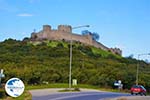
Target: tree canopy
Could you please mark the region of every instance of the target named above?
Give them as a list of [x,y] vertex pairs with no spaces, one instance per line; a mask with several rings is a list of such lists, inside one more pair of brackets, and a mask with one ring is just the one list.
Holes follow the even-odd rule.
[[87,30],[83,30],[85,31],[82,31],[82,35],[87,35],[88,34],[92,36],[93,40],[94,40],[98,41],[100,37],[98,33],[94,32],[91,32]]

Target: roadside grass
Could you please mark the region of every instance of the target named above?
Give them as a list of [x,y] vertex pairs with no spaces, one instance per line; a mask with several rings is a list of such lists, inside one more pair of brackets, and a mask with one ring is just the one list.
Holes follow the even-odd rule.
[[69,89],[67,88],[65,89],[57,91],[60,92],[79,92],[81,90],[78,88],[73,88]]
[[30,91],[26,91],[20,96],[15,98],[11,97],[7,97],[7,99],[5,100],[32,100],[32,95],[28,92]]
[[32,96],[29,91],[25,90],[23,94],[22,95],[18,97],[14,97],[6,96],[6,95],[2,98],[0,98],[0,100],[32,100]]
[[[64,88],[66,89],[59,92],[65,91],[63,92],[68,91],[69,85],[66,83],[56,83],[54,84],[49,84],[35,85],[28,85],[26,86],[26,90],[42,89],[49,88]],[[129,93],[129,90],[121,90],[109,88],[104,88],[97,86],[90,85],[86,84],[79,84],[76,86],[72,86],[73,90],[74,88],[73,92],[75,89],[79,89],[80,91],[80,88],[91,89],[100,90],[101,91],[116,92],[120,92]]]
[[57,83],[53,84],[49,84],[35,85],[28,85],[26,86],[26,90],[40,89],[51,88],[67,88],[68,86],[68,84],[62,83]]
[[[49,84],[35,85],[28,85],[26,86],[26,90],[40,89],[51,88],[67,88],[70,86],[66,83],[56,83],[54,84]],[[72,86],[72,88],[81,88],[94,89],[101,89],[97,86],[95,86],[84,84],[79,84],[76,86]]]

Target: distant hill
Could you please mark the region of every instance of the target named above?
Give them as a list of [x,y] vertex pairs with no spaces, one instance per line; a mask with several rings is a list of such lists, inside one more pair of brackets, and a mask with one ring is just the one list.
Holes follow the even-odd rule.
[[[20,78],[27,84],[41,84],[45,82],[54,83],[68,83],[69,67],[69,49],[70,45],[68,42],[60,41],[51,41],[39,42],[19,41],[11,39],[9,39],[0,43],[0,69],[3,68],[6,76],[2,81],[5,82],[10,78],[12,77],[16,77]],[[104,51],[100,49],[90,46],[84,45],[78,42],[73,42],[73,50],[72,73],[72,78],[78,80],[78,83],[97,85],[98,86],[113,87],[113,83],[117,80],[122,80],[123,83],[125,88],[129,88],[131,85],[135,84],[136,76],[136,69],[138,61],[136,59],[128,58],[124,58],[118,55],[115,55],[110,52]],[[150,65],[142,61],[139,61],[140,65],[139,76],[139,83],[149,87],[150,80]]]

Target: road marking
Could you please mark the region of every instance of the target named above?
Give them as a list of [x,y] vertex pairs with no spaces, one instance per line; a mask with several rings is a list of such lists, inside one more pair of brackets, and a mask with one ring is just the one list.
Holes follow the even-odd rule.
[[60,100],[70,98],[83,96],[85,96],[89,95],[87,96],[92,95],[96,95],[101,93],[99,92],[99,93],[90,94],[92,93],[83,94],[76,94],[68,96],[58,97],[59,98],[48,99],[51,100]]

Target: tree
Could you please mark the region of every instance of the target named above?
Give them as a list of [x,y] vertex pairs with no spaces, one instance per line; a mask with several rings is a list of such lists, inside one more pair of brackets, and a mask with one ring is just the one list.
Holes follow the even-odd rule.
[[87,30],[83,30],[82,32],[82,36],[83,35],[91,34],[91,32]]
[[133,59],[134,55],[135,54],[131,54],[127,57],[125,58],[128,58]]
[[92,36],[92,39],[96,41],[99,40],[100,37],[98,33],[94,32],[91,32],[87,30],[83,30],[85,31],[82,31],[82,35],[88,35],[88,34]]
[[93,40],[99,40],[100,37],[98,33],[94,32],[92,34]]

